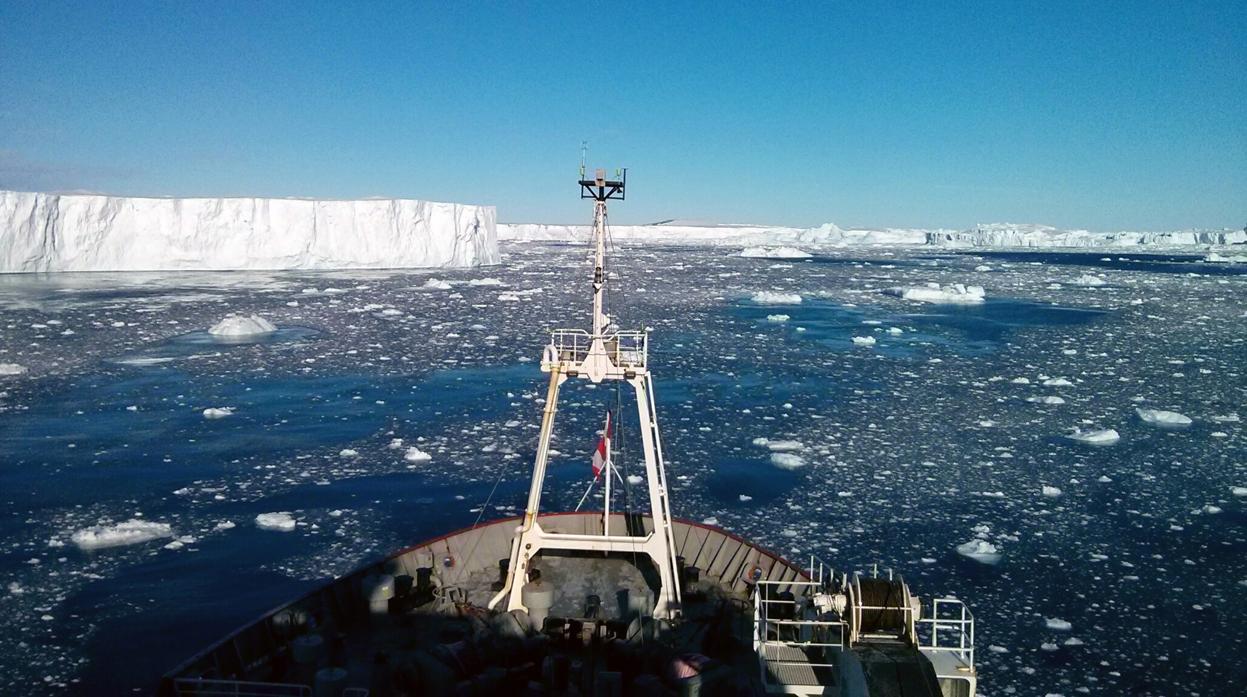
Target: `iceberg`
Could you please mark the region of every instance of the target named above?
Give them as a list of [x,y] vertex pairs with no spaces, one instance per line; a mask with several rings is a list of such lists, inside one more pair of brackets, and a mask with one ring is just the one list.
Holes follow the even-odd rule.
[[138,198],[83,194],[58,194],[0,191],[0,273],[80,271],[252,270],[370,268],[461,267],[500,263],[494,207],[403,199],[334,200],[242,198]]
[[902,287],[889,289],[885,292],[907,300],[937,304],[980,304],[985,302],[985,290],[979,286],[966,286],[960,283],[941,286],[937,283],[929,283],[925,286],[915,287]]
[[1120,441],[1120,434],[1114,429],[1109,429],[1089,431],[1083,431],[1079,429],[1075,429],[1073,433],[1068,436],[1071,440],[1092,445],[1111,445]]
[[1136,412],[1142,421],[1154,425],[1172,427],[1184,427],[1192,424],[1192,419],[1178,412],[1156,409],[1136,408]]
[[768,304],[772,305],[787,304],[801,304],[803,300],[802,296],[798,294],[767,291],[759,291],[752,295],[751,300],[757,304]]
[[255,519],[255,523],[258,528],[286,532],[293,531],[296,527],[296,522],[289,512],[271,512],[258,514]]
[[797,259],[802,259],[811,258],[811,254],[800,249],[792,247],[781,246],[779,247],[747,247],[741,251],[740,256],[747,258]]
[[71,539],[80,549],[89,550],[130,545],[174,536],[171,525],[138,519],[132,519],[127,521],[111,525],[103,524],[81,529],[72,534]]
[[975,561],[987,565],[995,565],[1001,560],[1002,556],[997,547],[993,544],[985,540],[976,538],[957,546],[956,549],[957,553]]
[[229,315],[209,329],[209,334],[220,337],[229,337],[234,338],[259,336],[275,332],[277,327],[262,317],[254,314],[249,316]]

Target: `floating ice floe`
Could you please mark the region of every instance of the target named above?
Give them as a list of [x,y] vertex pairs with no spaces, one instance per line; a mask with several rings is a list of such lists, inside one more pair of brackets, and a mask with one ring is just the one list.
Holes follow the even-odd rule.
[[428,290],[449,290],[453,287],[449,283],[435,278],[429,278],[422,286],[422,288]]
[[1106,281],[1102,278],[1094,275],[1084,274],[1073,280],[1072,285],[1087,287],[1097,287],[1106,285]]
[[801,295],[793,293],[787,293],[768,291],[760,291],[754,293],[751,298],[754,303],[775,305],[786,304],[801,304],[803,300]]
[[1157,409],[1152,409],[1136,408],[1136,412],[1142,421],[1147,423],[1160,426],[1179,427],[1191,425],[1192,421],[1190,418],[1177,412]]
[[431,460],[432,458],[430,454],[419,449],[418,447],[412,446],[407,449],[404,458],[407,461],[412,463],[427,462]]
[[501,286],[506,284],[498,278],[488,277],[486,278],[469,280],[468,283],[471,286]]
[[1074,385],[1070,381],[1064,378],[1050,378],[1043,381],[1042,385],[1049,387],[1065,387]]
[[209,329],[209,334],[221,337],[242,337],[259,336],[275,332],[278,328],[267,320],[254,314],[247,316],[229,315]]
[[79,548],[86,550],[131,545],[174,536],[172,529],[168,524],[138,519],[132,519],[127,521],[110,525],[106,524],[80,529],[72,534],[71,539]]
[[1049,630],[1058,631],[1070,631],[1072,628],[1072,624],[1064,619],[1056,618],[1045,618],[1045,625]]
[[7,375],[19,375],[27,372],[27,368],[22,365],[14,363],[0,363],[0,376]]
[[1231,490],[1232,495],[1238,497],[1247,497],[1247,487],[1233,486]]
[[769,314],[766,319],[771,322],[787,322],[790,318],[790,316],[786,314]]
[[1087,431],[1083,431],[1080,429],[1075,429],[1075,431],[1067,436],[1067,438],[1079,442],[1092,445],[1111,445],[1120,441],[1120,434],[1114,429],[1107,429]]
[[339,457],[350,458],[357,457],[359,454],[357,450],[347,448],[349,449],[342,449],[339,453]]
[[270,512],[257,515],[255,519],[255,523],[257,527],[263,529],[287,532],[292,531],[296,528],[296,522],[289,512]]
[[778,247],[747,247],[741,251],[740,256],[748,258],[802,259],[810,258],[812,255],[800,249],[786,246]]
[[875,338],[871,336],[856,336],[852,337],[852,341],[855,345],[866,346],[872,346],[877,343]]
[[884,292],[908,300],[936,304],[980,304],[985,302],[985,289],[980,286],[968,286],[959,283],[944,285],[936,283],[928,283],[924,286],[891,288]]
[[228,417],[233,415],[234,411],[234,407],[205,408],[202,413],[203,417],[207,419],[218,419]]
[[759,437],[752,440],[753,445],[761,447],[765,447],[774,452],[798,451],[804,449],[804,445],[802,442],[793,440],[773,440],[763,437]]
[[991,543],[985,540],[976,538],[960,545],[956,547],[957,553],[963,556],[983,564],[990,565],[995,565],[1001,560],[1002,556],[997,547]]
[[781,469],[790,470],[794,470],[804,466],[806,464],[803,458],[797,455],[786,452],[773,452],[770,457],[771,464]]
[[1058,396],[1033,396],[1026,399],[1028,402],[1051,405],[1061,405],[1066,403],[1064,399]]
[[1052,486],[1043,485],[1041,490],[1042,496],[1050,498],[1057,498],[1061,496],[1063,492],[1060,488]]
[[627,480],[628,484],[634,485],[639,485],[644,482],[644,478],[639,475],[628,475]]

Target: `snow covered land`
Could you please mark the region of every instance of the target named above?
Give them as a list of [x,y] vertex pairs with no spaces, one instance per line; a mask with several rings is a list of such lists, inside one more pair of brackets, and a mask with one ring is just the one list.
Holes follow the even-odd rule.
[[[1206,252],[1071,251],[767,245],[626,246],[612,260],[611,315],[623,328],[652,327],[650,349],[673,514],[713,522],[796,560],[816,556],[843,572],[896,569],[919,594],[962,597],[974,611],[983,694],[1219,695],[1240,674],[1247,643],[1247,487],[1247,264],[1205,262]],[[498,266],[458,269],[9,275],[0,286],[0,566],[0,694],[148,694],[158,674],[218,637],[325,580],[419,540],[522,511],[546,393],[538,365],[548,328],[588,322],[586,250],[565,244],[503,242]],[[588,454],[616,391],[575,381],[563,386],[544,503],[551,510],[574,508],[591,477]],[[616,452],[621,494],[638,483],[636,411],[626,411]],[[209,332],[223,318],[255,316],[275,329],[238,338]],[[744,246],[795,246],[810,258],[743,257]],[[970,304],[909,299],[894,289],[934,289]]]
[[67,271],[293,269],[459,267],[498,263],[494,207],[400,199],[332,200],[235,198],[132,198],[97,195],[31,193],[0,190],[0,273]]
[[[842,228],[832,223],[809,228],[756,225],[716,225],[679,221],[669,221],[650,225],[612,225],[612,238],[622,241],[643,241],[649,243],[733,245],[751,247],[774,245],[814,245],[838,247],[861,246],[936,246],[945,247],[1076,248],[1158,246],[1214,246],[1247,244],[1247,230],[1197,230],[1150,232],[1095,232],[1084,230],[1065,230],[1043,225],[1003,223],[979,225],[966,230],[883,228]],[[513,241],[583,241],[589,237],[589,227],[581,225],[499,224],[498,239]],[[1208,261],[1218,262],[1235,258],[1217,254]],[[751,250],[743,256],[767,256],[762,250]]]

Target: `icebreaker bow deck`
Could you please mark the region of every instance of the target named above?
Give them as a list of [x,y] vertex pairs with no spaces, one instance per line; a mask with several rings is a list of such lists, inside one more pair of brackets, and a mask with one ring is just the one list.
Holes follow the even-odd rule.
[[[586,177],[581,166],[581,195],[594,201],[591,329],[555,329],[542,355],[541,370],[550,377],[527,506],[522,517],[494,521],[425,541],[356,571],[262,617],[200,653],[167,675],[160,688],[166,695],[295,695],[345,697],[416,695],[745,695],[760,694],[972,697],[976,690],[972,614],[958,599],[936,599],[925,607],[899,578],[829,573],[821,564],[808,570],[719,528],[672,518],[648,354],[649,330],[619,330],[606,310],[608,232],[607,200],[623,200],[627,178]],[[617,477],[609,443],[620,436],[621,412],[608,419],[594,462],[594,481],[603,478],[603,511],[542,513],[540,504],[561,388],[570,380],[625,385],[634,397],[648,511],[632,511],[629,504],[642,495],[624,497],[624,509],[612,511],[612,477]]]

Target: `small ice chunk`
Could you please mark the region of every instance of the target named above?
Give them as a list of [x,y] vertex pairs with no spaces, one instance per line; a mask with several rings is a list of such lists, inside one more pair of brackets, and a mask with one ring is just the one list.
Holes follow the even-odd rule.
[[781,323],[786,322],[790,319],[790,316],[786,314],[769,314],[766,319],[771,322]]
[[753,497],[749,495],[743,494],[739,494],[738,498],[740,502],[747,502],[752,501]]
[[872,346],[876,344],[876,339],[871,336],[856,336],[852,338],[852,342],[856,345],[865,346]]
[[1041,491],[1042,495],[1049,498],[1057,498],[1061,496],[1063,492],[1060,488],[1043,484]]
[[754,303],[761,304],[781,305],[784,304],[801,304],[803,300],[801,295],[793,293],[787,293],[768,291],[760,291],[753,294],[751,298]]
[[20,375],[26,373],[28,369],[24,366],[16,363],[0,363],[0,375]]
[[88,550],[130,545],[173,536],[173,532],[170,525],[136,518],[116,524],[102,524],[78,530],[72,534],[71,539],[80,549]]
[[447,282],[435,278],[431,278],[426,280],[422,287],[423,289],[432,290],[450,290],[452,286]]
[[1136,408],[1136,412],[1143,421],[1150,424],[1162,426],[1171,426],[1178,427],[1191,425],[1192,421],[1189,417],[1177,412],[1157,409],[1152,409]]
[[1120,434],[1114,429],[1109,429],[1086,431],[1080,429],[1076,429],[1073,433],[1067,436],[1070,439],[1079,442],[1092,445],[1111,445],[1120,441]]
[[488,278],[476,279],[472,279],[468,281],[470,286],[500,286],[505,285],[504,282],[497,278],[487,277]]
[[643,483],[644,479],[642,476],[633,474],[627,476],[627,480],[628,484],[633,485],[639,485]]
[[1247,497],[1247,487],[1233,486],[1231,490],[1232,495],[1236,497]]
[[257,336],[271,333],[276,331],[277,327],[267,320],[257,315],[253,314],[248,316],[232,315],[226,317],[209,329],[209,334],[214,336],[233,337],[240,337]]
[[404,456],[405,460],[412,463],[427,462],[431,460],[432,458],[430,454],[419,449],[418,447],[413,446],[408,448]]
[[218,522],[215,526],[214,530],[222,531],[232,529],[237,526],[233,521],[229,520],[223,520]]
[[207,419],[218,419],[228,417],[233,415],[234,411],[234,407],[216,407],[203,409],[202,416]]
[[260,514],[256,516],[255,521],[256,526],[263,529],[287,532],[295,530],[296,522],[289,512],[270,512]]
[[1049,387],[1063,387],[1072,386],[1073,384],[1068,379],[1057,377],[1059,378],[1050,378],[1043,381],[1042,385]]
[[1100,277],[1088,274],[1084,274],[1075,279],[1072,283],[1072,285],[1087,287],[1097,287],[1105,285],[1106,281]]
[[1049,630],[1058,631],[1070,631],[1072,628],[1072,624],[1064,619],[1056,618],[1045,618],[1045,625]]
[[790,470],[794,470],[804,466],[806,464],[803,458],[795,454],[783,452],[773,452],[770,457],[771,464],[781,469]]
[[351,449],[342,449],[339,453],[339,457],[350,458],[357,457],[359,454],[357,450]]
[[1058,396],[1035,396],[1027,398],[1027,402],[1051,405],[1060,405],[1065,404],[1065,400]]
[[956,550],[958,554],[983,564],[988,565],[995,565],[1001,560],[1002,556],[997,547],[986,540],[976,538],[957,546]]

